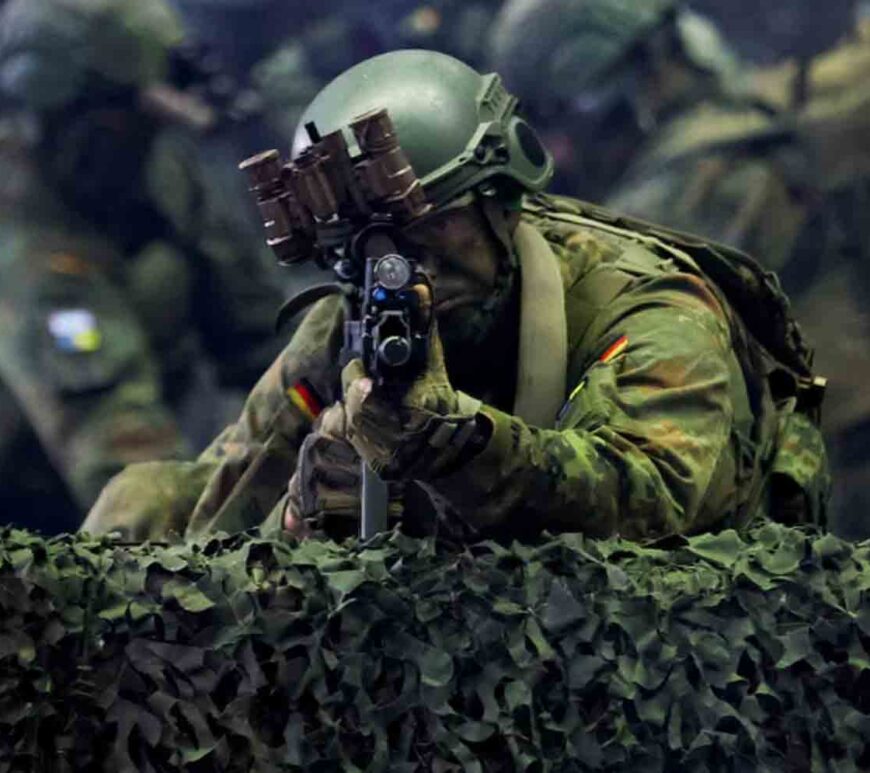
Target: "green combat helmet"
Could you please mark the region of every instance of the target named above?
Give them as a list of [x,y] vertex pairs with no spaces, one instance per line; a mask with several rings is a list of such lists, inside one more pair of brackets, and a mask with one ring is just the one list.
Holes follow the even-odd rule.
[[605,198],[610,187],[664,115],[707,92],[716,91],[737,69],[736,62],[710,24],[674,0],[508,0],[495,22],[490,39],[490,67],[504,75],[506,86],[516,93],[541,131],[545,142],[557,160],[556,191],[593,199]]
[[140,0],[8,0],[0,13],[0,89],[4,102],[38,111],[54,110],[69,104],[94,86],[94,77],[112,86],[139,88],[162,80],[168,70],[170,49],[181,41],[182,31],[174,15],[164,3]]
[[674,14],[677,0],[646,0],[640,3],[629,0],[507,0],[491,32],[492,65],[521,96],[525,103],[553,92],[569,97],[596,85],[618,65],[637,44]]
[[305,126],[312,122],[322,135],[344,128],[352,154],[359,150],[347,126],[358,116],[373,109],[387,108],[399,139],[431,203],[437,207],[472,189],[507,200],[516,200],[523,190],[541,191],[553,175],[553,162],[532,128],[516,113],[517,99],[506,91],[498,74],[482,75],[453,57],[433,51],[403,50],[383,54],[356,65],[328,84],[305,110],[293,141],[293,156],[297,156],[310,142]]
[[671,25],[684,56],[701,70],[716,70],[733,67],[734,60],[710,24],[683,8],[679,0],[645,0],[639,3],[634,0],[508,0],[494,25],[490,38],[492,67],[503,75],[508,86],[518,93],[524,104],[535,105],[537,110],[543,100],[572,101],[580,94],[613,82],[616,74],[643,42],[652,38],[656,32]]

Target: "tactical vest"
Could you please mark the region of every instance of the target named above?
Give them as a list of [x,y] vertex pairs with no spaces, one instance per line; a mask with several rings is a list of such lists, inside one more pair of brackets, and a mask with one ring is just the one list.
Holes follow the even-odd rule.
[[[540,194],[527,199],[526,210],[536,216],[611,232],[673,261],[680,271],[703,277],[728,314],[732,341],[747,389],[754,420],[752,438],[756,451],[736,525],[742,525],[761,509],[778,521],[824,524],[829,484],[826,459],[819,425],[825,380],[812,374],[812,353],[790,311],[790,304],[775,275],[761,267],[753,258],[731,247],[708,242],[701,238],[615,214],[594,205]],[[589,320],[579,326],[585,330],[597,310],[618,296],[634,280],[630,273],[612,272],[591,272],[585,280],[591,285],[582,291],[596,302],[589,305]]]

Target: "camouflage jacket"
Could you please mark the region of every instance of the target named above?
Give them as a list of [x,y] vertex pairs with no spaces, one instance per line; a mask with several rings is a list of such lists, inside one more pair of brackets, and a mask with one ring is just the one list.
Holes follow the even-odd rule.
[[870,185],[870,89],[860,74],[869,56],[866,40],[819,60],[813,68],[809,102],[798,112],[776,118],[758,109],[707,104],[666,124],[606,202],[616,210],[698,234],[746,250],[777,271],[792,300],[792,308],[816,348],[815,368],[830,381],[823,420],[836,470],[837,490],[835,521],[840,532],[854,533],[855,513],[870,481],[870,398],[866,386],[870,373],[870,326],[866,300],[870,285],[870,229],[866,212]]
[[[690,255],[690,243],[642,233],[573,200],[538,195],[527,202],[514,238],[524,283],[542,293],[535,299],[523,289],[517,398],[513,416],[483,405],[495,429],[487,446],[461,469],[428,485],[463,522],[479,532],[582,531],[594,536],[617,533],[642,540],[744,523],[768,509],[768,484],[775,470],[790,475],[817,513],[824,498],[825,458],[819,437],[800,424],[788,458],[777,452],[786,446],[766,382],[739,355],[747,335],[719,292],[701,274]],[[195,462],[152,464],[129,468],[108,486],[82,528],[93,531],[119,531],[134,539],[159,536],[170,529],[195,535],[215,530],[236,531],[277,518],[300,443],[311,428],[311,416],[296,398],[300,383],[325,404],[339,399],[337,357],[341,341],[340,310],[327,299],[309,313],[293,340],[251,393],[242,415]]]

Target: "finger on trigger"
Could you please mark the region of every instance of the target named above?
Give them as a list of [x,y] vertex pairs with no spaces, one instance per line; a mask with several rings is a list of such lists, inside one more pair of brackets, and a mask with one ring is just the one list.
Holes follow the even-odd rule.
[[289,495],[285,505],[283,519],[283,527],[286,532],[301,539],[308,536],[309,529],[304,519],[298,512],[298,498],[294,496],[293,488],[294,484],[291,479]]

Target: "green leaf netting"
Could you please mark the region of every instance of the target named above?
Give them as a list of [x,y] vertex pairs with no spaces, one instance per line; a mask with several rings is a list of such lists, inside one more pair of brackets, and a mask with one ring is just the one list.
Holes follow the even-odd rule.
[[366,547],[270,540],[254,535],[215,538],[198,544],[132,546],[73,535],[47,541],[24,531],[0,530],[0,771],[355,771],[570,771],[593,770],[658,771],[844,771],[870,768],[870,547],[768,524],[742,539],[732,532],[677,541],[667,552],[619,540],[593,541],[573,534],[528,545],[479,544],[453,554],[397,534],[382,535]]

